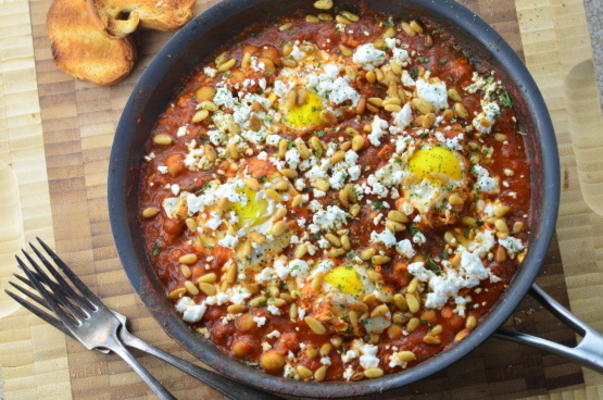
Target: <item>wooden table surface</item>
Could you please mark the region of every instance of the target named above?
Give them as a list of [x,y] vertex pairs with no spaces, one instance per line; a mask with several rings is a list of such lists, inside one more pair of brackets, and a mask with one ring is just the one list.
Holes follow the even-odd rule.
[[[30,239],[39,235],[55,246],[90,286],[113,307],[132,318],[134,331],[145,339],[180,356],[193,359],[164,333],[132,292],[117,259],[108,223],[106,200],[107,161],[115,125],[125,101],[139,74],[170,35],[150,32],[136,35],[141,59],[130,78],[110,89],[72,80],[53,65],[44,26],[45,15],[51,0],[6,0],[0,4],[0,205],[0,287],[5,288],[8,276],[15,270],[12,255]],[[562,192],[557,234],[539,282],[561,301],[568,301],[573,312],[603,332],[603,216],[594,212],[591,206],[603,213],[603,166],[600,160],[603,139],[598,131],[603,125],[590,60],[592,55],[582,0],[465,0],[461,1],[495,27],[522,56],[544,95],[556,129],[562,168]],[[133,399],[152,398],[144,384],[118,358],[87,351],[23,310],[0,293],[0,361],[6,399]],[[603,399],[603,376],[545,353],[491,339],[468,358],[432,378],[410,388],[410,392],[393,394],[393,398],[449,399],[524,398]],[[534,303],[527,300],[507,324],[531,333],[536,333],[567,342],[574,341],[573,335]],[[143,363],[181,399],[196,398],[218,399],[222,396],[150,357],[141,357]],[[197,12],[216,1],[198,0]]]

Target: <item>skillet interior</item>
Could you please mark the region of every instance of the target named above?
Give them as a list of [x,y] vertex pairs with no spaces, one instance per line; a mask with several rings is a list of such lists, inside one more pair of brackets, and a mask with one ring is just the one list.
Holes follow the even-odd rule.
[[[165,291],[150,265],[137,221],[138,207],[139,166],[143,156],[143,146],[158,117],[172,100],[185,80],[206,57],[249,24],[279,15],[290,15],[295,9],[313,12],[312,1],[226,0],[202,14],[177,33],[156,57],[144,73],[130,97],[121,118],[114,140],[110,163],[109,182],[109,207],[113,233],[120,257],[131,283],[145,304],[165,330],[188,350],[209,365],[239,381],[279,393],[307,397],[330,398],[369,394],[403,386],[437,372],[469,353],[491,334],[506,320],[525,294],[539,271],[555,226],[559,193],[559,170],[557,150],[551,122],[543,100],[528,72],[513,51],[491,28],[475,15],[452,0],[370,0],[369,6],[395,17],[405,16],[428,17],[456,36],[459,42],[469,53],[479,57],[500,71],[513,100],[521,129],[527,133],[526,144],[532,173],[530,208],[530,224],[532,228],[529,253],[509,288],[477,329],[461,343],[411,369],[379,379],[348,383],[307,383],[271,376],[226,356],[207,340],[195,334],[182,320],[165,296]],[[354,10],[355,1],[337,1],[345,9]]]

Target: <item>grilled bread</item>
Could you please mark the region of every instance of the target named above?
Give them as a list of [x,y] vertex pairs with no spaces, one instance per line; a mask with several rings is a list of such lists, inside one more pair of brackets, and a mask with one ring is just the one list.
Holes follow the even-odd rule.
[[181,27],[192,18],[195,0],[87,0],[90,12],[97,26],[112,38],[122,38],[131,33],[139,26],[146,28],[163,31],[170,31]]
[[118,39],[110,38],[103,33],[94,22],[90,14],[85,0],[54,0],[48,13],[47,20],[47,29],[51,44],[52,52],[56,65],[65,72],[79,79],[87,80],[100,85],[111,85],[125,78],[132,70],[136,56],[135,48],[130,40],[126,38]]

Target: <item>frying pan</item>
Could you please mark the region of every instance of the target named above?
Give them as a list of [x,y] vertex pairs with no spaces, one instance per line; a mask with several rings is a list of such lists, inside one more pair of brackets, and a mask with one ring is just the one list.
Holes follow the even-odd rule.
[[[531,171],[530,227],[529,252],[518,272],[499,300],[471,335],[453,347],[408,370],[377,379],[354,382],[302,382],[269,375],[227,356],[209,341],[201,337],[186,325],[167,299],[165,290],[154,272],[145,250],[138,222],[138,205],[139,167],[142,161],[144,145],[159,116],[179,91],[186,79],[216,48],[227,42],[251,23],[266,21],[281,15],[291,15],[297,11],[315,13],[310,0],[225,0],[198,16],[175,35],[157,55],[141,77],[129,98],[120,120],[114,140],[109,167],[108,197],[111,223],[116,246],[130,282],[152,314],[168,334],[205,363],[236,380],[269,391],[292,396],[319,398],[334,398],[368,395],[404,386],[438,372],[468,354],[492,335],[537,347],[569,358],[603,373],[603,336],[579,320],[534,284],[554,232],[559,202],[559,160],[553,128],[543,99],[534,81],[516,54],[492,28],[467,9],[452,0],[368,0],[368,7],[395,17],[417,18],[428,17],[455,36],[462,47],[492,68],[498,71],[511,95],[521,130],[527,132],[525,140]],[[528,291],[583,338],[577,347],[570,348],[541,338],[499,329]],[[337,3],[343,9],[354,10],[357,2],[344,0]]]

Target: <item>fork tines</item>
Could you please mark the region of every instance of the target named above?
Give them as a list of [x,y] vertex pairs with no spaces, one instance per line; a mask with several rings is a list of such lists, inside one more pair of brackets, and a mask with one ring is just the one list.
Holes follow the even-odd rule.
[[[54,312],[60,319],[56,318],[41,308],[29,302],[6,289],[8,295],[36,315],[56,327],[66,332],[66,330],[61,320],[68,325],[76,326],[92,312],[98,309],[97,305],[100,301],[62,260],[40,238],[36,238],[39,244],[47,255],[46,257],[33,243],[28,244],[45,268],[43,269],[26,250],[22,249],[22,258],[18,255],[15,257],[19,266],[27,277],[15,274],[16,278],[39,293],[41,297],[22,286],[10,281],[10,284],[21,293],[39,305]],[[48,256],[53,262],[49,261]]]

